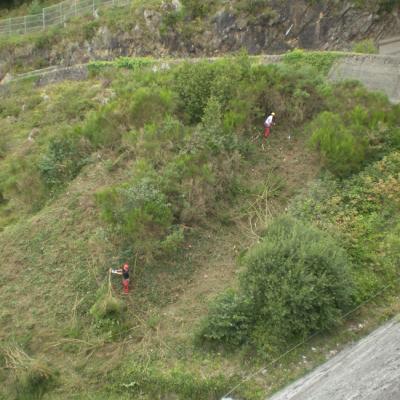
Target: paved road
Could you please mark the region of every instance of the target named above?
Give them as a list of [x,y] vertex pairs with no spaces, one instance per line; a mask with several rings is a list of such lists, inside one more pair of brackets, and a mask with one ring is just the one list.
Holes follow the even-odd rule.
[[391,322],[377,330],[353,346],[341,352],[308,375],[292,384],[285,389],[273,396],[270,400],[400,400],[400,323]]

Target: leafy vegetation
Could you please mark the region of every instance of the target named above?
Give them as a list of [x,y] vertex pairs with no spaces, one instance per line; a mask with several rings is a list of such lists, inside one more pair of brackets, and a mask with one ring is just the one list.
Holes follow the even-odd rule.
[[329,328],[337,323],[340,316],[352,304],[353,290],[349,263],[344,251],[330,238],[314,228],[294,220],[281,218],[275,221],[269,226],[261,243],[250,250],[244,259],[245,268],[240,278],[241,287],[238,294],[228,292],[215,303],[200,335],[205,339],[235,345],[253,341],[259,350],[268,354],[295,340],[305,337],[311,333]]
[[[398,199],[399,106],[392,106],[384,96],[367,92],[359,83],[332,84],[325,80],[325,72],[337,55],[299,53],[276,65],[264,65],[244,54],[213,61],[161,65],[147,59],[125,59],[95,66],[89,81],[37,87],[32,80],[11,83],[0,100],[0,248],[3,266],[0,281],[0,337],[7,346],[15,344],[34,360],[48,359],[52,378],[43,380],[44,396],[110,399],[167,397],[218,399],[235,385],[243,372],[252,372],[278,351],[321,329],[327,342],[340,343],[355,337],[337,324],[350,305],[356,305],[396,279],[399,252]],[[236,398],[259,399],[299,373],[298,352],[262,380],[253,379],[235,391]],[[107,282],[109,268],[120,267],[126,261],[130,266],[132,286],[130,296],[120,297],[120,277],[114,276]],[[0,397],[15,398],[15,378],[0,356]],[[261,138],[264,115],[274,110],[277,124],[262,151]],[[327,349],[321,344],[314,356],[315,362],[324,358]],[[305,186],[320,172],[310,189]],[[279,219],[286,205],[289,215]],[[207,314],[207,300],[214,299]],[[201,333],[193,338],[200,323]],[[208,342],[218,346],[203,347]]]
[[357,53],[372,54],[376,54],[378,53],[378,49],[375,44],[373,40],[369,39],[365,39],[365,40],[359,42],[353,45],[353,49],[352,47],[353,52]]

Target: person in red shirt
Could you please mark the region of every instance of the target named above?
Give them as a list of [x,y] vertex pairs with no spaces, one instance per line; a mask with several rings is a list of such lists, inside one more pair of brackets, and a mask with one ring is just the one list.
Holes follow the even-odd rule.
[[125,263],[122,269],[116,269],[118,270],[111,269],[111,273],[119,275],[122,275],[122,284],[125,295],[129,293],[129,265],[126,263]]

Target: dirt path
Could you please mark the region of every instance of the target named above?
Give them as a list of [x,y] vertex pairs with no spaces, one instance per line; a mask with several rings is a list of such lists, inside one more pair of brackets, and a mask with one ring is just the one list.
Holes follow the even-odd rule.
[[269,399],[271,400],[400,400],[400,324],[392,321],[377,330],[353,346],[341,352],[333,358],[303,378],[297,381]]

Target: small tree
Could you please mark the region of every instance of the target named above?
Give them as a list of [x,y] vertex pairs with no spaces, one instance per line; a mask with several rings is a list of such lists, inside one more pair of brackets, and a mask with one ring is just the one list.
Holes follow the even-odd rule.
[[251,343],[259,350],[266,351],[276,350],[288,343],[318,330],[330,328],[339,320],[341,313],[353,303],[353,288],[349,262],[344,251],[328,235],[313,227],[288,217],[284,217],[276,220],[270,225],[262,242],[250,250],[244,259],[245,268],[240,277],[240,288],[238,292],[228,291],[213,301],[199,333],[202,339],[207,341],[232,345]]
[[[283,217],[274,221],[268,229],[264,241],[249,251],[244,260],[246,269],[241,276],[241,288],[247,298],[252,300],[252,311],[256,316],[256,341],[276,342],[287,341],[304,336],[316,330],[329,328],[337,322],[342,310],[346,310],[352,302],[352,282],[348,261],[345,252],[327,235],[312,226],[287,217]],[[259,337],[259,332],[263,332],[262,338]]]

